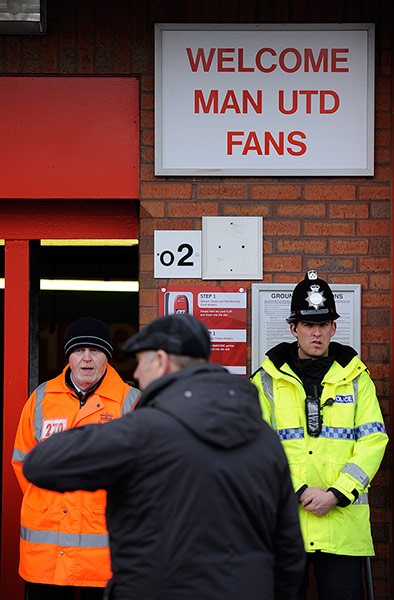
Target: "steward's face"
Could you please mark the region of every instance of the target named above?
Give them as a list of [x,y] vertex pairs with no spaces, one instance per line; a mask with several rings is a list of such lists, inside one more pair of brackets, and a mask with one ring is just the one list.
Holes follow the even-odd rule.
[[322,323],[307,323],[300,321],[296,324],[291,324],[290,328],[293,335],[298,341],[298,354],[301,359],[310,358],[316,358],[328,356],[328,348],[332,337],[335,333],[336,329],[336,325],[335,321],[329,321]]
[[69,357],[69,363],[72,373],[73,380],[77,387],[83,391],[87,390],[97,382],[102,376],[104,374],[107,367],[107,357],[102,351],[92,348],[80,348],[73,351]]

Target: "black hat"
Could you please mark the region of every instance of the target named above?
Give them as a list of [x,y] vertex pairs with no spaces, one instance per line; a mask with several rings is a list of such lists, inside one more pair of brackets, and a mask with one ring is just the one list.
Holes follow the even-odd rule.
[[132,354],[146,350],[157,350],[161,349],[171,354],[208,359],[210,354],[210,336],[207,327],[190,314],[173,314],[156,319],[148,324],[144,329],[129,339],[121,348],[126,352]]
[[106,324],[95,318],[85,317],[79,319],[72,324],[66,333],[64,349],[67,360],[72,352],[79,348],[93,348],[98,349],[105,353],[108,359],[111,359],[113,348],[111,334],[110,330]]
[[299,321],[310,323],[321,323],[339,318],[336,309],[334,297],[332,291],[326,281],[319,279],[315,270],[311,270],[306,273],[304,280],[297,284],[293,292],[291,303],[291,312],[290,316],[287,320],[288,323],[295,323]]

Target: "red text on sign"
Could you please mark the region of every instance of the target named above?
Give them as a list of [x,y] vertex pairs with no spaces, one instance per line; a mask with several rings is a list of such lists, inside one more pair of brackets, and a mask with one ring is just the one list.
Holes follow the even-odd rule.
[[313,101],[317,97],[318,104],[317,109],[320,114],[332,114],[338,110],[340,103],[339,95],[335,91],[329,90],[293,90],[291,106],[290,107],[288,102],[285,109],[285,90],[279,90],[278,95],[278,107],[280,112],[284,114],[293,114],[298,111],[300,105],[305,103],[305,114],[311,114]]
[[276,138],[272,133],[267,131],[263,132],[258,135],[257,132],[253,131],[246,133],[243,131],[227,131],[227,155],[233,155],[233,146],[242,146],[241,156],[246,156],[251,152],[255,152],[258,156],[274,154],[283,155],[286,153],[293,156],[302,156],[307,150],[307,145],[301,140],[306,140],[306,134],[300,131],[293,131],[287,134],[286,139],[283,131],[278,132]]
[[300,71],[307,73],[311,72],[336,73],[349,73],[348,60],[349,48],[322,48],[315,51],[311,48],[305,48],[301,50],[292,47],[283,49],[279,52],[269,47],[263,47],[249,57],[249,66],[245,65],[244,48],[211,48],[207,50],[200,48],[193,52],[191,48],[186,48],[187,55],[191,71],[196,73],[201,66],[202,72],[209,72],[216,65],[216,72],[252,72],[256,70],[265,73],[270,73],[278,69],[286,73],[293,73]]
[[262,97],[262,90],[256,90],[255,97],[247,90],[243,90],[238,97],[234,90],[228,90],[219,104],[219,90],[210,90],[208,97],[204,96],[203,90],[194,90],[194,113],[199,114],[200,110],[206,114],[210,112],[214,114],[223,114],[232,109],[237,114],[245,114],[249,112],[249,108],[254,110],[257,114],[261,114],[263,110]]

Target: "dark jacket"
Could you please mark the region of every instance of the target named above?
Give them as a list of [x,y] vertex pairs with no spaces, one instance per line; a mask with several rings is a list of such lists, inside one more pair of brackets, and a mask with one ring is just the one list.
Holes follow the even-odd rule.
[[297,504],[291,482],[287,462],[278,437],[262,419],[256,388],[245,379],[231,375],[220,366],[208,363],[200,366],[187,368],[154,381],[144,392],[137,408],[132,414],[104,425],[91,425],[60,433],[41,443],[29,454],[24,464],[24,475],[36,485],[58,491],[108,489],[107,522],[110,538],[113,578],[109,584],[106,597],[118,600],[262,600],[294,599],[304,565],[304,549],[299,526]]

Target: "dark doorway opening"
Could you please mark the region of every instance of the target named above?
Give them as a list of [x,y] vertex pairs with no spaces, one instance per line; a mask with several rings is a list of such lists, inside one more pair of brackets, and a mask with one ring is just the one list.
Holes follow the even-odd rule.
[[[113,339],[114,352],[111,364],[125,381],[131,381],[135,362],[121,352],[121,344],[138,330],[138,292],[93,291],[45,290],[39,292],[39,353],[37,381],[41,382],[57,376],[66,364],[63,348],[65,332],[71,323],[80,317],[89,316],[99,318],[110,327]],[[40,280],[68,280],[116,282],[138,282],[138,244],[117,246],[106,245],[102,246],[90,245],[73,246],[69,245],[59,246],[40,246],[38,258],[39,262],[38,269]]]

